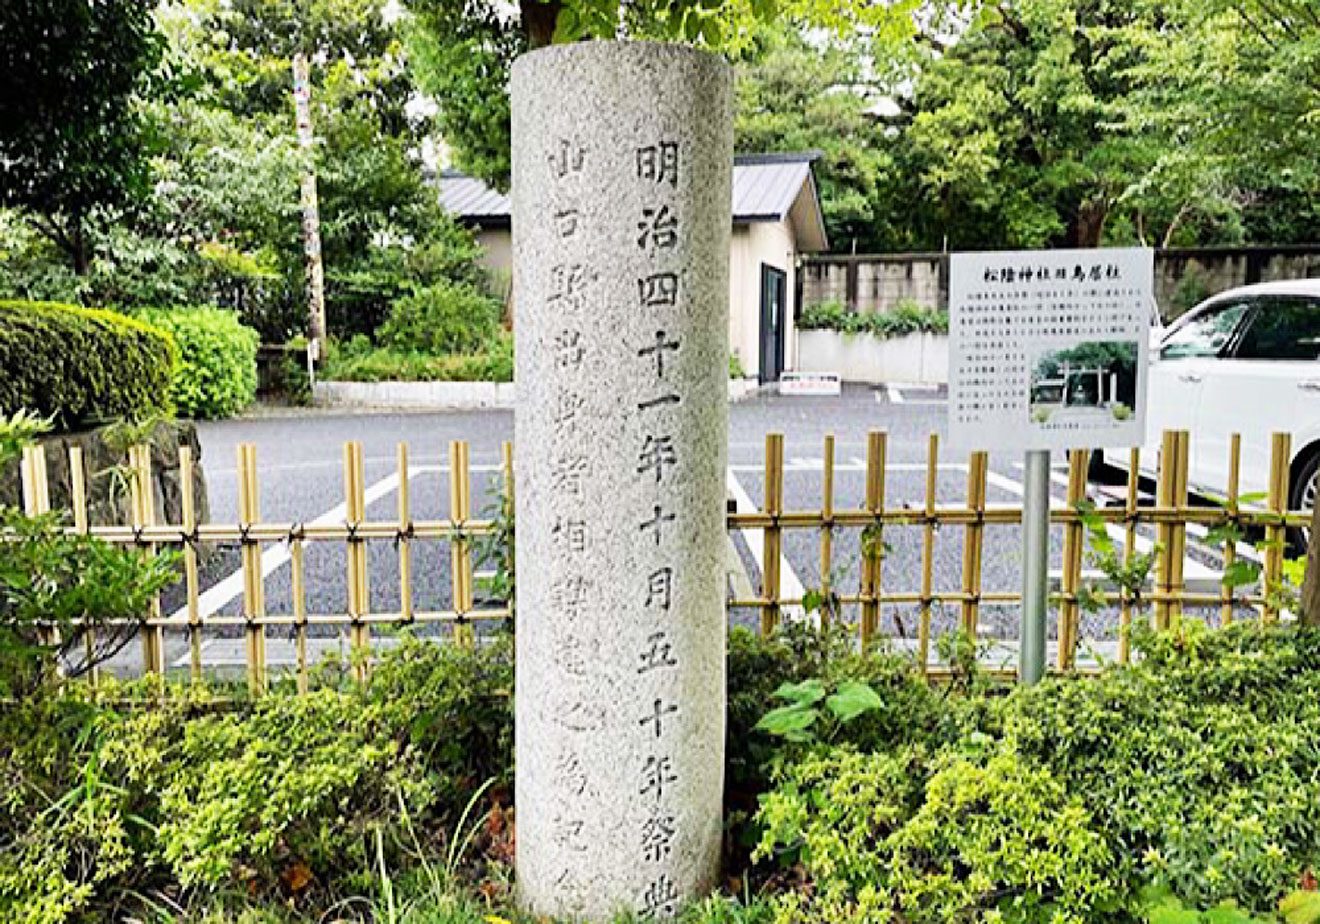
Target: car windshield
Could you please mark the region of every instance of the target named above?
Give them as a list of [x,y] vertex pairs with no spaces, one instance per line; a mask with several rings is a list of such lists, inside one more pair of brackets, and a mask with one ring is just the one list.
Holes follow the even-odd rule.
[[1199,312],[1184,323],[1172,330],[1164,342],[1160,354],[1162,359],[1217,356],[1231,337],[1249,306],[1249,302],[1241,301],[1214,305]]

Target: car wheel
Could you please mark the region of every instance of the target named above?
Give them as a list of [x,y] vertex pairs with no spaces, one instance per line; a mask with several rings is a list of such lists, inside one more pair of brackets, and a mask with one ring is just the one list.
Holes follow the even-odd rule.
[[[1290,487],[1289,509],[1295,511],[1310,511],[1314,509],[1320,484],[1320,448],[1311,451],[1298,470],[1297,476]],[[1304,555],[1307,549],[1310,531],[1307,526],[1288,529],[1289,545],[1293,554]]]

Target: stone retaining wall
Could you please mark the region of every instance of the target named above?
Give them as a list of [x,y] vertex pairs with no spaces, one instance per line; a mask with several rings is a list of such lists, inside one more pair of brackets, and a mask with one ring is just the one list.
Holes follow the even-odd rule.
[[[82,449],[88,489],[89,521],[91,525],[126,525],[132,522],[127,484],[112,471],[128,461],[111,428],[102,427],[94,430],[49,436],[39,441],[46,451],[47,474],[51,507],[56,510],[72,510],[72,486],[68,450],[76,445]],[[176,524],[182,522],[182,490],[179,477],[179,446],[184,445],[191,447],[194,462],[192,487],[198,523],[209,522],[209,505],[200,444],[194,423],[184,421],[159,423],[150,436],[154,506],[159,519]],[[0,471],[0,505],[22,506],[22,497],[19,467],[16,461]]]

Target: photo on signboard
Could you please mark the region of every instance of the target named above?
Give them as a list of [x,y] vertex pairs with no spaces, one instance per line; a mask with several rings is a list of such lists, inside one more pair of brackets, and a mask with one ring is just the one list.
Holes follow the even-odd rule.
[[1125,421],[1131,418],[1135,407],[1140,343],[1134,340],[1099,340],[1086,342],[1066,348],[1046,350],[1037,354],[1032,365],[1029,419],[1033,425],[1046,426],[1066,422],[1098,421],[1102,420]]

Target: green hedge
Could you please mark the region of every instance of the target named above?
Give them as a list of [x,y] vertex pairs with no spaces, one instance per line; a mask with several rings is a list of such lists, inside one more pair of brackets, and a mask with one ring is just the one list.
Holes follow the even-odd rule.
[[797,325],[800,330],[831,330],[847,334],[865,333],[882,339],[926,332],[948,333],[948,313],[942,309],[920,305],[913,300],[901,300],[891,311],[860,313],[851,311],[837,302],[828,302],[812,306],[804,310]]
[[365,337],[357,337],[345,344],[331,343],[327,348],[320,376],[323,380],[370,382],[400,381],[475,382],[508,382],[513,380],[513,343],[511,334],[500,333],[482,351],[470,354],[435,355],[430,353],[371,346]]
[[126,418],[137,419],[172,411],[169,390],[171,373],[178,356],[172,336],[145,323],[110,311],[43,302],[0,301],[0,409],[0,415],[10,415],[23,408],[55,419],[58,426],[69,429],[100,420]]
[[259,338],[256,331],[240,323],[233,312],[212,308],[152,309],[140,311],[136,315],[154,326],[169,332],[178,344],[179,358],[170,385],[170,395],[180,415],[192,418],[208,419],[232,416],[254,401],[257,384],[256,360]]

